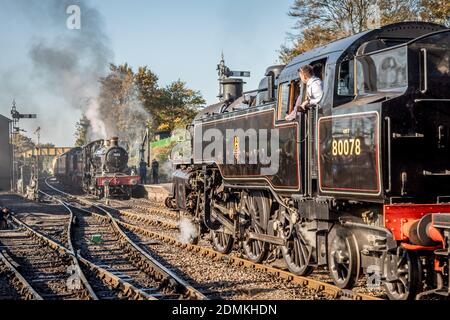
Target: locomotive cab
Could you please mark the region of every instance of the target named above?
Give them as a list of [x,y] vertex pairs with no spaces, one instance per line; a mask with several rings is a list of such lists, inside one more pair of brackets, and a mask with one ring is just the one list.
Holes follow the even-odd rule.
[[450,31],[444,30],[423,36],[406,43],[370,52],[365,45],[361,47],[354,61],[355,98],[353,103],[361,103],[367,105],[380,105],[381,133],[385,138],[380,143],[383,152],[379,160],[385,163],[382,182],[384,187],[382,193],[388,198],[395,198],[400,202],[434,203],[440,197],[444,197],[450,194],[450,176],[449,129],[450,119],[446,110],[450,105],[449,92],[445,89],[450,87],[449,55]]

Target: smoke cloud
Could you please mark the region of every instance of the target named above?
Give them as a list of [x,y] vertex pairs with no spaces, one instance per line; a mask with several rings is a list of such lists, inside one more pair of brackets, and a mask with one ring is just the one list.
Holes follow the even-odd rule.
[[[121,143],[130,153],[130,163],[138,163],[140,145],[145,131],[145,124],[151,118],[136,95],[137,89],[134,83],[129,89],[130,94],[125,101],[118,101],[117,96],[117,88],[113,86],[104,86],[100,80],[105,78],[124,77],[120,72],[116,74],[110,70],[110,65],[114,60],[114,53],[100,12],[86,0],[2,0],[0,10],[17,13],[15,17],[22,24],[30,26],[30,39],[18,38],[18,42],[24,44],[24,50],[20,54],[25,64],[18,66],[12,66],[6,63],[0,64],[0,106],[4,111],[16,97],[19,111],[25,113],[37,113],[39,119],[21,122],[21,126],[27,130],[26,135],[35,138],[32,133],[39,125],[42,129],[41,141],[54,143],[58,146],[70,146],[74,144],[75,123],[84,115],[89,119],[90,126],[87,133],[87,140],[90,141],[118,136]],[[75,5],[80,8],[81,20],[80,30],[68,28],[67,21],[71,21],[71,13],[67,13],[67,9]]]
[[[43,133],[47,132],[47,137],[53,137],[57,140],[64,133],[65,138],[72,136],[72,144],[75,130],[74,124],[82,114],[86,115],[90,121],[92,126],[91,138],[106,138],[107,128],[100,115],[98,98],[100,86],[99,79],[107,74],[109,65],[114,57],[109,38],[106,34],[103,20],[99,11],[89,5],[87,0],[42,0],[38,1],[20,0],[5,0],[4,6],[34,27],[31,40],[28,45],[26,56],[27,63],[12,70],[2,70],[0,77],[3,87],[0,92],[4,100],[17,98],[20,112],[38,112],[38,123],[42,128]],[[80,6],[81,13],[81,30],[72,30],[67,27],[67,21],[71,15],[66,13],[67,8],[72,5]],[[71,131],[69,136],[66,131]],[[8,75],[13,73],[12,78]]]
[[64,26],[66,21],[69,17],[66,13],[66,9],[71,5],[75,4],[80,7],[82,16],[81,30],[72,30],[65,28],[61,33],[50,39],[39,37],[34,40],[29,51],[29,56],[32,62],[34,75],[41,80],[41,83],[45,89],[63,97],[72,108],[81,110],[91,122],[92,130],[92,138],[106,138],[106,126],[100,115],[97,98],[99,94],[99,78],[106,75],[108,68],[108,62],[112,60],[113,56],[109,40],[105,33],[100,13],[94,8],[89,7],[84,1],[62,0],[48,0],[43,2],[49,13],[51,21],[55,25]]

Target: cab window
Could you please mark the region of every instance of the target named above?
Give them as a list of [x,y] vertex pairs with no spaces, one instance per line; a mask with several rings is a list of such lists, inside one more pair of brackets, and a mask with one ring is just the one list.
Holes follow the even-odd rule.
[[302,103],[306,98],[302,93],[306,91],[303,88],[303,84],[301,87],[300,84],[300,80],[296,80],[291,82],[291,96],[290,107],[290,111],[291,113],[294,109],[296,103],[299,96],[302,96]]
[[404,91],[408,84],[407,79],[407,46],[404,46],[389,50],[385,50],[381,52],[357,57],[357,86],[358,94],[362,95],[383,92],[399,92]]
[[289,105],[290,99],[289,101],[290,93],[290,88],[291,86],[289,82],[285,83],[284,83],[279,86],[278,95],[278,120],[284,120],[284,119],[289,113]]
[[337,92],[339,96],[354,96],[355,91],[354,86],[355,79],[354,78],[354,59],[350,60],[344,60],[341,64],[339,70],[338,84],[338,88]]

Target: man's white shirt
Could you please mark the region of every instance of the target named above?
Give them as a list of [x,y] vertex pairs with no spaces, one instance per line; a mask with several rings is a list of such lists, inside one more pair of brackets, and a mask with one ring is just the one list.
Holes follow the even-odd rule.
[[307,92],[308,96],[310,99],[310,104],[315,105],[317,105],[321,100],[323,96],[323,82],[317,77],[313,77],[308,80],[307,85]]
[[[311,105],[316,105],[322,100],[323,94],[323,82],[317,77],[313,77],[308,80],[306,85],[307,87],[307,95],[309,99]],[[303,97],[299,96],[296,102],[294,109],[286,118],[287,121],[291,121],[295,119],[298,112],[298,109],[302,103],[301,98]]]

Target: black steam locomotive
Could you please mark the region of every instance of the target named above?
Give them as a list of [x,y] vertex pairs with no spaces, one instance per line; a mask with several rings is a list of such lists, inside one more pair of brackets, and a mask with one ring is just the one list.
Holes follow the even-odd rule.
[[[270,67],[257,90],[242,94],[242,80],[229,78],[222,80],[224,98],[222,102],[205,109],[190,125],[192,156],[176,164],[173,198],[168,198],[167,205],[189,213],[201,232],[209,231],[216,250],[228,254],[238,243],[249,260],[262,262],[271,254],[282,255],[290,270],[297,275],[308,275],[318,266],[328,266],[329,272],[336,285],[342,288],[352,288],[363,273],[369,275],[368,282],[374,284],[380,279],[390,299],[410,299],[433,294],[449,296],[450,234],[450,30],[438,25],[418,22],[391,25],[357,34],[297,56],[288,65]],[[289,122],[284,117],[292,111],[298,96],[306,100],[306,87],[300,84],[298,69],[307,63],[324,82],[324,95],[319,105]]]
[[118,145],[118,138],[113,138],[109,140],[99,140],[92,142],[81,148],[75,148],[62,155],[56,160],[54,171],[57,178],[64,183],[74,186],[80,187],[87,193],[92,194],[101,198],[105,196],[130,198],[132,193],[132,188],[136,186],[140,180],[139,176],[129,174],[128,161],[128,154],[126,150]]

